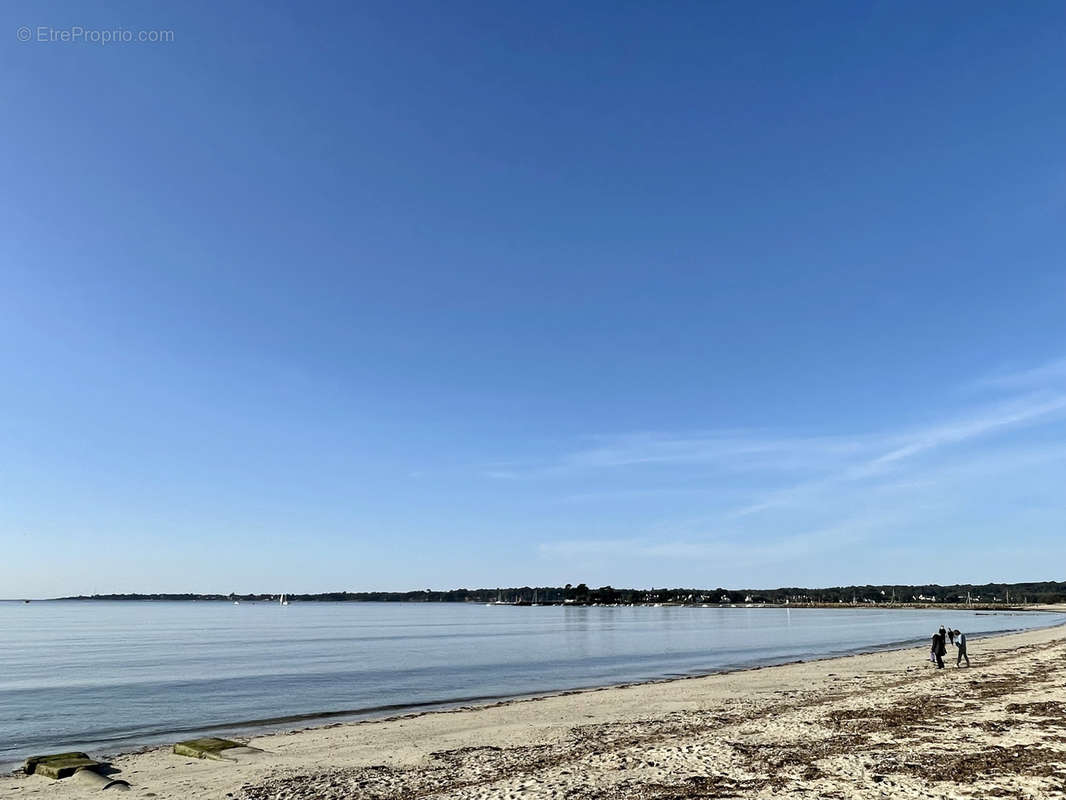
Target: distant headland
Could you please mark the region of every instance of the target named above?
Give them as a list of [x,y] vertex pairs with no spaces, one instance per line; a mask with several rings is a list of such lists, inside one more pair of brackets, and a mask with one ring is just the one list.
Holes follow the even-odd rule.
[[[937,585],[860,585],[820,588],[782,587],[775,589],[725,589],[666,588],[632,589],[607,586],[592,589],[583,583],[555,586],[436,590],[429,589],[400,592],[328,592],[309,594],[285,594],[286,601],[295,602],[428,602],[479,603],[507,605],[748,605],[832,606],[847,605],[872,606],[916,606],[943,605],[990,608],[1066,602],[1066,582],[1046,582]],[[278,593],[242,594],[133,593],[129,594],[99,594],[57,598],[61,600],[126,601],[205,601],[272,602],[282,598]]]

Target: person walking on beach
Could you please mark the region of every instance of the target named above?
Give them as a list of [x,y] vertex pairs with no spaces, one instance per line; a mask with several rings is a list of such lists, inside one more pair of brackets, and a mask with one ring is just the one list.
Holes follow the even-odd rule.
[[937,633],[933,635],[932,639],[931,656],[935,661],[937,669],[944,669],[943,657],[946,653],[946,629],[942,626]]
[[953,633],[954,642],[957,647],[957,658],[956,667],[961,666],[961,661],[965,658],[967,667],[971,666],[967,651],[967,642],[965,634],[956,629]]

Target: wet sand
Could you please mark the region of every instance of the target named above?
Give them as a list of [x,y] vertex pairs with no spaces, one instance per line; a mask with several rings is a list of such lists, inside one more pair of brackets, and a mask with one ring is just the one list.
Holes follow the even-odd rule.
[[[191,760],[158,748],[113,759],[113,766],[133,785],[128,797],[270,800],[406,800],[410,798],[578,798],[590,800],[665,800],[669,798],[1033,798],[1066,797],[1066,627],[970,641],[971,668],[954,668],[954,647],[949,650],[947,670],[934,670],[923,647],[685,679],[564,694],[480,707],[329,726],[244,740],[266,752],[232,763]],[[0,798],[73,798],[99,796],[99,792],[76,782],[17,775],[0,778]]]

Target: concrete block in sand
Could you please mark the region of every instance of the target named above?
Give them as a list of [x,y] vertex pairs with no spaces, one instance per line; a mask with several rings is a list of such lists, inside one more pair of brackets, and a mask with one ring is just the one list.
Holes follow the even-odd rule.
[[26,774],[35,774],[54,779],[66,778],[83,769],[96,768],[103,766],[100,762],[95,761],[82,752],[69,752],[46,755],[32,756],[26,760],[24,767]]
[[126,781],[109,777],[103,773],[108,765],[98,762],[81,752],[69,752],[56,754],[33,756],[26,760],[24,769],[27,774],[34,774],[57,780],[73,776],[82,783],[94,786],[99,789],[108,789],[129,790],[129,785]]
[[244,746],[230,740],[212,737],[188,740],[174,744],[173,749],[174,754],[195,758],[228,761],[238,761],[238,756],[262,753],[261,749]]

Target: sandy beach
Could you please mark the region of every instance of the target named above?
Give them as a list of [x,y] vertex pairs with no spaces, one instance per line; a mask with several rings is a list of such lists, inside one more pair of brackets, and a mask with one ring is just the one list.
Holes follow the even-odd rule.
[[[953,647],[945,670],[934,670],[922,647],[684,679],[555,695],[543,698],[324,727],[242,740],[265,751],[232,763],[191,760],[159,748],[111,759],[117,775],[131,782],[130,796],[170,798],[238,798],[249,800],[452,798],[581,798],[589,800],[692,798],[1052,798],[1066,795],[1066,629],[1058,627],[970,642],[971,668],[955,669]],[[100,792],[70,779],[59,781],[17,774],[0,778],[0,798],[71,798],[97,796]]]

